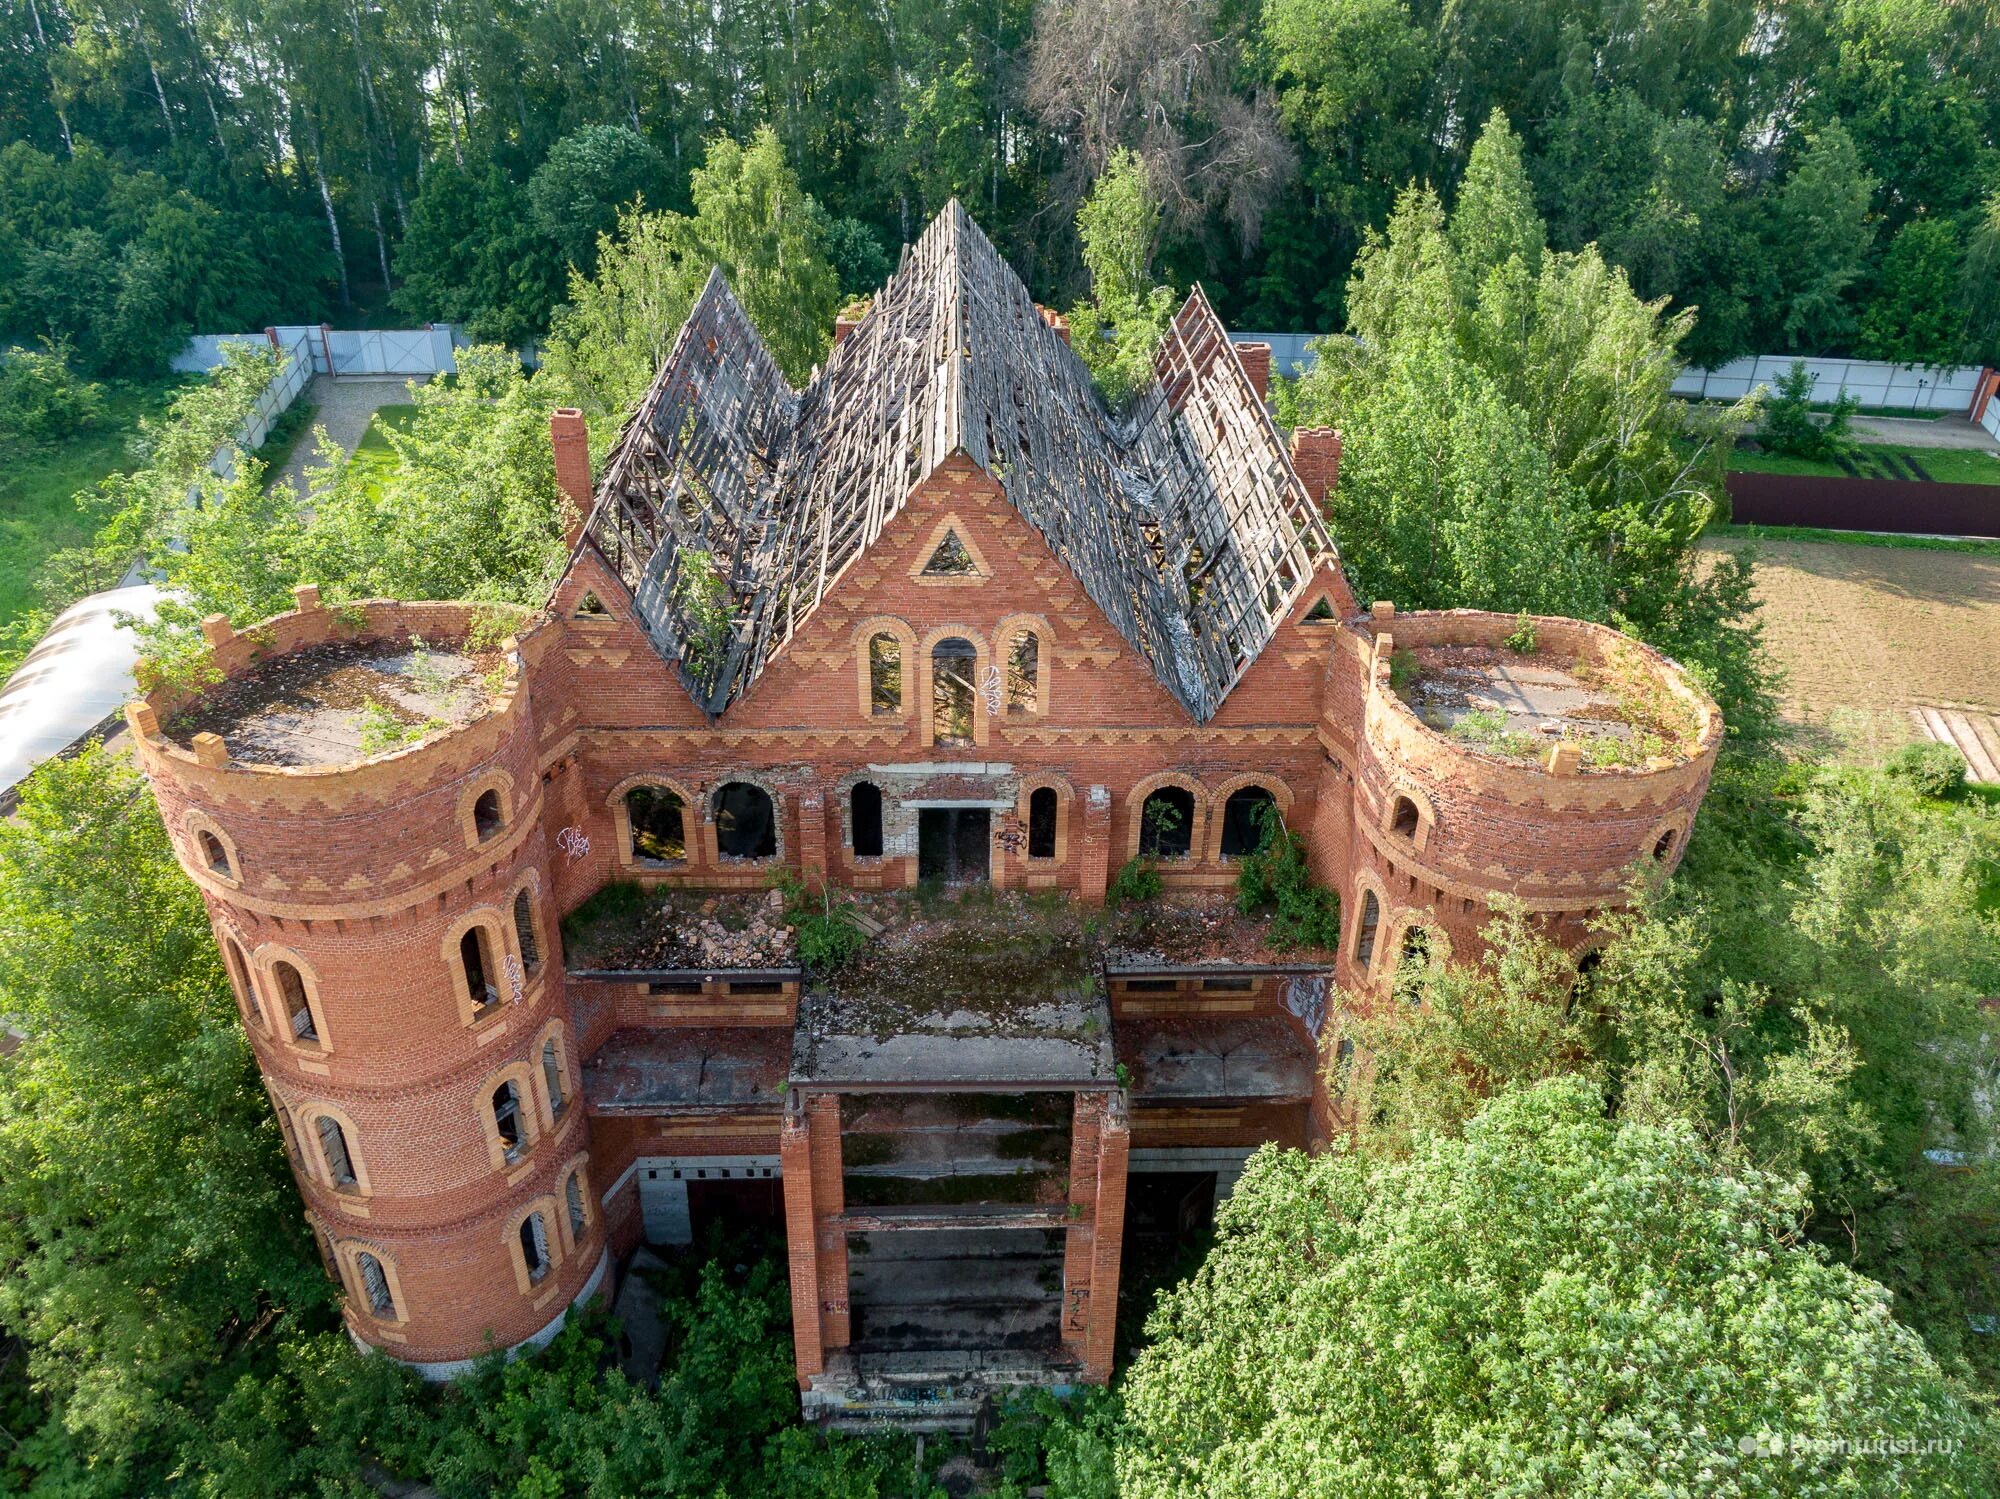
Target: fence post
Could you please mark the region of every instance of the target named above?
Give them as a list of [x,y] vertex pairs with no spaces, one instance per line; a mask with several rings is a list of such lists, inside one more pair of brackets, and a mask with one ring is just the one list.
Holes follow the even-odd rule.
[[330,326],[322,322],[320,329],[326,366],[326,372],[330,378],[336,376],[330,344]]

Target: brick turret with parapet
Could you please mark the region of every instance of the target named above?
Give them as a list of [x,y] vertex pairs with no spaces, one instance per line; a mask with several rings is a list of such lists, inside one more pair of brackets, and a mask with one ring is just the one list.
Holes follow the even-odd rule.
[[[1670,661],[1608,630],[1566,620],[1359,610],[1319,517],[1341,440],[1323,428],[1279,438],[1257,385],[1198,292],[1166,331],[1151,388],[1114,417],[1055,326],[955,203],[932,225],[802,393],[788,387],[720,278],[713,278],[593,489],[580,417],[556,414],[557,476],[578,514],[566,575],[534,615],[450,604],[300,605],[243,633],[209,622],[218,686],[134,704],[129,721],[185,866],[203,890],[306,1201],[361,1342],[436,1373],[542,1337],[638,1243],[689,1244],[710,1221],[766,1220],[789,1244],[799,1383],[816,1414],[962,1421],[995,1386],[1108,1378],[1121,1278],[1171,1256],[1262,1141],[1311,1147],[1339,1125],[1324,1078],[1350,1002],[1372,1004],[1408,952],[1472,958],[1496,897],[1513,897],[1581,952],[1591,916],[1679,857],[1722,732],[1714,707]],[[1285,949],[1234,891],[1273,811],[1302,836],[1313,873],[1342,900],[1338,945]],[[861,944],[843,965],[796,931],[777,877],[806,880]],[[1156,878],[1161,893],[1100,910],[1126,866]]]

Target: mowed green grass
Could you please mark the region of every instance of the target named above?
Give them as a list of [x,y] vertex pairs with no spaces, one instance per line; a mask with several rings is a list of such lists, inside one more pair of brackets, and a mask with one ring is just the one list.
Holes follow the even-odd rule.
[[[1908,446],[1891,444],[1860,444],[1855,463],[1864,476],[1911,479],[1899,459],[1911,459],[1936,483],[2000,484],[2000,458],[1982,450]],[[1835,463],[1770,453],[1753,453],[1737,450],[1730,455],[1730,467],[1738,471],[1828,477],[1854,477]]]
[[414,424],[418,411],[417,405],[397,403],[379,407],[349,461],[351,469],[372,486],[379,486],[381,480],[395,469],[397,459],[395,451],[385,434],[385,430],[406,431]]
[[0,468],[0,624],[7,624],[37,602],[33,583],[44,561],[55,551],[89,541],[93,529],[76,507],[74,496],[111,474],[135,470],[140,461],[132,450],[142,416],[160,417],[175,394],[199,376],[184,376],[149,382],[107,384],[104,418],[96,428],[60,443],[44,445],[21,454],[10,453]]

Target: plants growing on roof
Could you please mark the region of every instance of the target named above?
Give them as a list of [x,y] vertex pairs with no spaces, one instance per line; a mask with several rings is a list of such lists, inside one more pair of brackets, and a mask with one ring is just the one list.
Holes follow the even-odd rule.
[[1267,940],[1272,949],[1335,949],[1340,942],[1340,902],[1337,892],[1318,883],[1312,875],[1302,839],[1287,827],[1275,803],[1265,803],[1256,810],[1260,830],[1257,850],[1240,861],[1237,871],[1237,906],[1245,915],[1269,907],[1272,912]]

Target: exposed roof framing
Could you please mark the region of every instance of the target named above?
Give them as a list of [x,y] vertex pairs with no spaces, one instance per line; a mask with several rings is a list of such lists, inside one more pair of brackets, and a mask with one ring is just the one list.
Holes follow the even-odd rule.
[[653,385],[619,439],[598,491],[588,534],[631,589],[648,633],[707,712],[721,713],[815,610],[831,584],[879,535],[917,484],[959,449],[987,471],[1167,688],[1199,722],[1209,719],[1333,547],[1222,327],[1198,288],[1173,320],[1156,359],[1156,378],[1124,418],[1107,411],[1082,365],[984,234],[954,200],[904,254],[901,267],[802,393],[792,391],[718,272],[712,275]]

